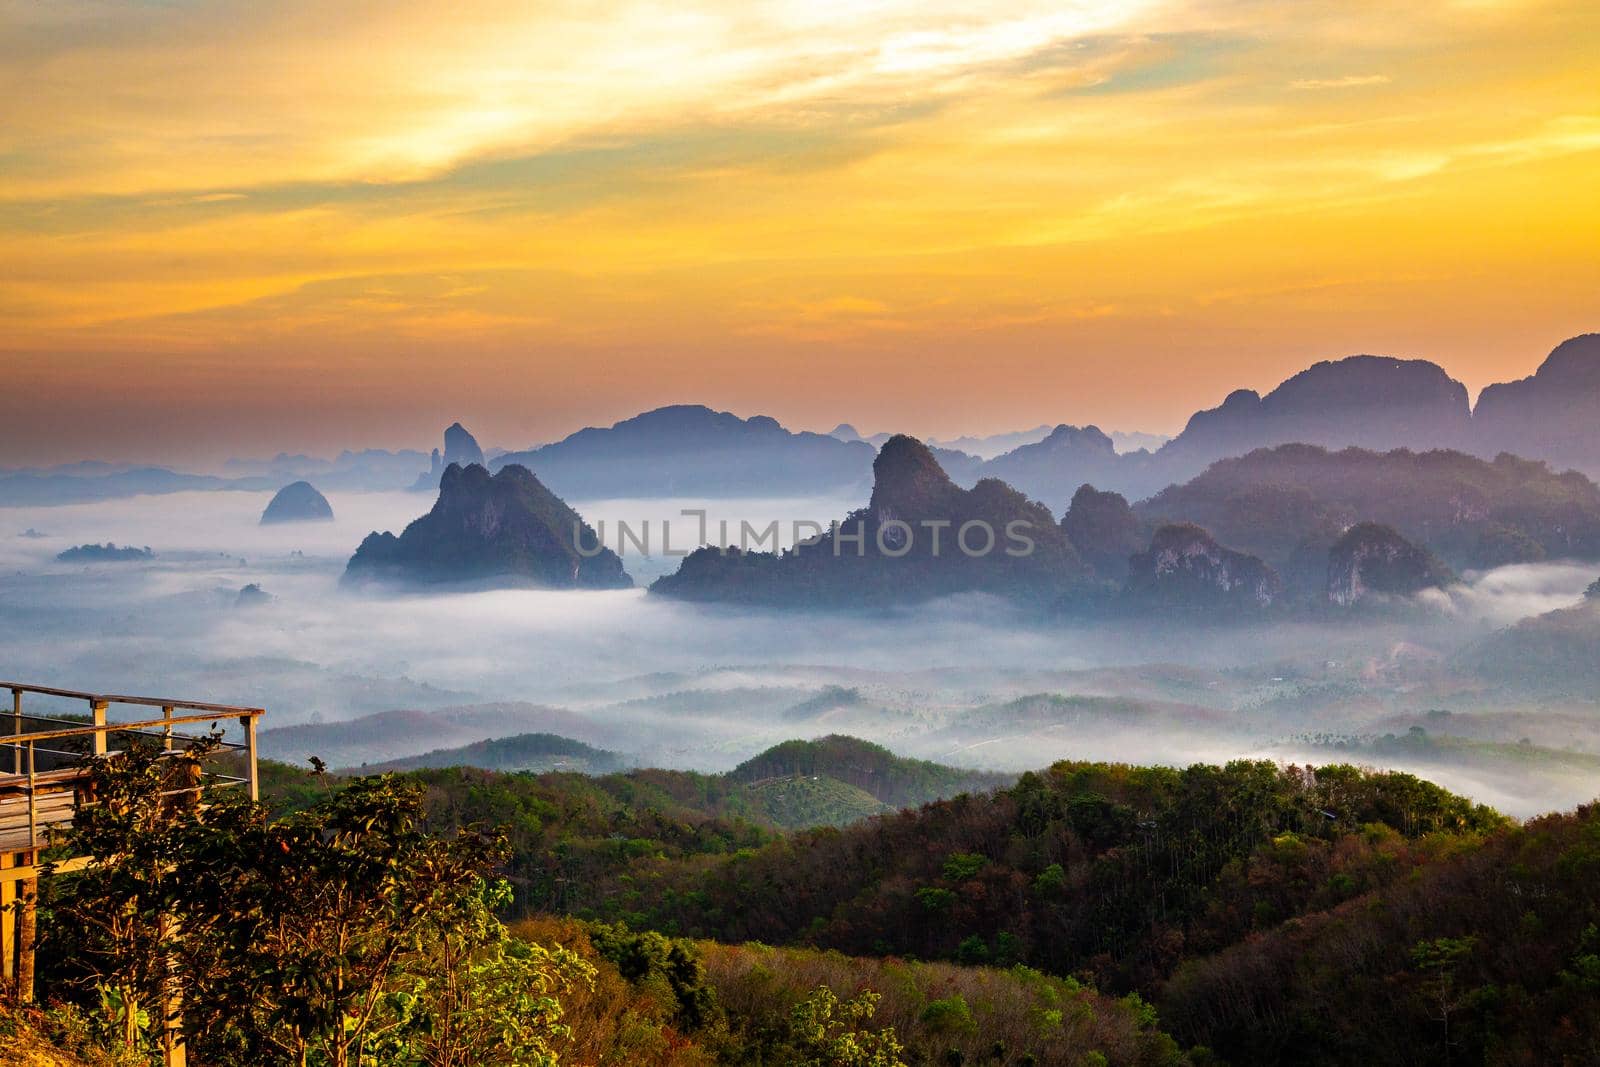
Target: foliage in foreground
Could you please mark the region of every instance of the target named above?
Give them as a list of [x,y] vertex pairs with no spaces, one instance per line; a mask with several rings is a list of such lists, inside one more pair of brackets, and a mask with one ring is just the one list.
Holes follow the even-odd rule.
[[509,887],[494,875],[506,852],[503,836],[467,826],[436,835],[428,823],[429,796],[416,782],[390,775],[354,779],[282,817],[237,797],[200,808],[186,790],[208,754],[205,746],[172,760],[137,744],[116,758],[90,760],[96,803],[80,808],[69,847],[97,860],[86,872],[51,878],[45,889],[45,991],[54,1007],[36,1020],[39,1031],[98,1067],[158,1063],[163,1040],[184,1039],[194,1062],[224,1065],[294,1064],[303,1067],[550,1067],[561,1062],[603,1065],[803,1064],[818,1067],[911,1067],[929,1062],[1178,1064],[1183,1059],[1143,1005],[1106,999],[1074,982],[1035,974],[694,943],[619,925],[544,918],[503,926]]
[[173,784],[196,782],[204,749],[167,761],[148,745],[134,745],[117,757],[90,760],[94,804],[80,806],[71,831],[70,850],[97,861],[82,873],[51,880],[44,949],[58,962],[60,985],[96,1016],[113,1045],[134,1056],[182,1034],[201,1063],[460,1065],[489,1062],[540,1067],[555,1062],[550,1042],[562,1034],[560,992],[590,980],[590,967],[564,950],[511,942],[493,911],[506,892],[491,872],[505,853],[502,840],[478,831],[437,838],[426,831],[422,791],[386,776],[359,780],[304,811],[274,821],[261,806],[233,797],[202,808]]

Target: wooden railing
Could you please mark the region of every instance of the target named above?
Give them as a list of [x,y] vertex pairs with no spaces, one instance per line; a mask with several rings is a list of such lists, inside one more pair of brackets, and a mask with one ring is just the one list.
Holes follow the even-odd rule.
[[[53,844],[53,832],[70,823],[79,805],[87,802],[84,787],[89,778],[88,757],[116,757],[132,738],[159,739],[161,757],[179,757],[195,742],[221,734],[212,751],[240,756],[239,774],[224,773],[212,759],[196,780],[187,781],[164,795],[195,794],[218,788],[246,787],[251,800],[259,800],[256,731],[264,709],[161,698],[83,692],[0,681],[0,691],[11,690],[11,714],[0,711],[0,975],[21,1001],[32,998],[34,906],[41,867],[40,852]],[[59,706],[54,716],[29,711],[23,706],[26,696],[50,698],[51,703],[83,701],[88,715],[82,718],[63,718]],[[60,874],[84,868],[88,858],[69,856],[53,859],[49,866]],[[242,739],[236,740],[216,727],[232,720],[241,728]],[[137,709],[134,718],[112,719],[111,708]],[[181,1052],[174,1056],[169,1046],[168,1063],[182,1062]]]

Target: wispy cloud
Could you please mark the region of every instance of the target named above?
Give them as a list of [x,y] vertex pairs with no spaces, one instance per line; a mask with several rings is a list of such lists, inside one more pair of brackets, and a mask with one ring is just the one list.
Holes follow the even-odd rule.
[[1365,75],[1350,75],[1336,78],[1316,79],[1297,79],[1289,83],[1291,90],[1333,90],[1366,87],[1389,84],[1392,80],[1389,76],[1381,74],[1369,74]]
[[[88,381],[116,404],[119,384],[163,399],[179,384],[214,408],[236,368],[323,367],[326,388],[362,396],[373,368],[400,357],[449,364],[463,390],[485,384],[508,414],[629,387],[646,403],[702,368],[730,392],[761,397],[774,358],[847,373],[864,403],[989,404],[989,421],[1129,418],[1142,424],[1178,425],[1199,401],[1166,385],[1172,353],[1208,346],[1238,380],[1312,345],[1372,349],[1394,340],[1455,365],[1455,352],[1519,374],[1558,331],[1591,328],[1600,264],[1585,238],[1600,222],[1591,188],[1600,127],[1592,71],[1600,30],[1591,0],[1415,5],[1378,18],[1342,0],[994,0],[697,0],[666,6],[644,0],[464,0],[447,8],[424,0],[202,0],[171,5],[0,0],[0,341],[21,434],[61,431]],[[790,414],[826,423],[830,377],[820,372]],[[385,384],[414,411],[440,402],[424,376]],[[1225,312],[1202,295],[1241,292]]]

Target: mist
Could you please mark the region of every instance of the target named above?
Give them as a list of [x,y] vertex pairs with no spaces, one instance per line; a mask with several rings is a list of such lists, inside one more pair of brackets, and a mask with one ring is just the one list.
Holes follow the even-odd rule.
[[[1590,800],[1593,778],[1573,747],[1592,706],[1537,699],[1484,684],[1469,669],[1474,645],[1520,619],[1576,604],[1594,568],[1562,563],[1501,567],[1388,612],[1359,619],[1200,626],[1189,620],[1047,622],[985,596],[965,596],[863,617],[698,606],[647,595],[644,584],[677,566],[676,557],[623,555],[637,588],[603,593],[516,589],[355,593],[338,587],[345,560],[370,530],[398,530],[432,504],[420,493],[330,494],[335,522],[259,527],[268,493],[200,491],[84,505],[0,510],[0,638],[7,679],[84,690],[161,695],[266,707],[264,751],[294,761],[314,754],[346,767],[514,733],[552,731],[620,752],[635,763],[720,771],[782,739],[850,732],[909,755],[1014,772],[1066,758],[1178,764],[1252,756],[1301,762],[1351,762],[1407,768],[1520,816]],[[841,498],[573,502],[591,523],[673,521],[674,548],[695,525],[680,512],[705,507],[714,539],[720,522],[826,521],[850,510]],[[1377,750],[1361,740],[1444,723],[1484,748],[1411,754]],[[151,561],[64,565],[54,555],[70,545],[104,541],[151,547]],[[1494,746],[1521,743],[1549,759],[1505,764]],[[239,604],[239,589],[255,583],[273,598],[262,605]],[[363,721],[399,709],[420,714]]]

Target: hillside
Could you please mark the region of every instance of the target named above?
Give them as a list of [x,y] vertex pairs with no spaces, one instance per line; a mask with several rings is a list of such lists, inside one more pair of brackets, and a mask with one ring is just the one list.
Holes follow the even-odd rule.
[[[1110,997],[1073,978],[1020,969],[843,956],[789,948],[696,942],[630,926],[542,915],[506,922],[507,895],[495,869],[508,856],[498,834],[477,828],[441,832],[441,806],[452,802],[449,780],[428,790],[412,777],[385,775],[332,783],[287,814],[271,815],[235,794],[203,810],[175,805],[159,817],[132,820],[105,804],[73,823],[71,849],[95,858],[86,871],[47,882],[48,908],[39,909],[42,1009],[0,1007],[0,1062],[25,1067],[131,1067],[161,1062],[164,1031],[171,1022],[195,1061],[227,1067],[269,1064],[494,1064],[694,1067],[803,1064],[818,1067],[909,1067],[937,1062],[1178,1067],[1193,1062],[1160,1027],[1155,1014],[1139,996]],[[165,783],[155,746],[133,745],[118,759],[95,766],[95,788],[153,816]],[[147,1005],[182,991],[183,1015],[153,1020]],[[649,856],[615,829],[607,838],[647,872]],[[523,811],[524,819],[561,820],[558,810]],[[95,921],[119,900],[117,925]],[[283,786],[282,768],[272,768],[271,786]]]
[[[724,777],[647,769],[609,776],[502,774],[453,767],[347,780],[266,764],[262,783],[287,819],[270,820],[230,803],[174,827],[207,871],[220,859],[240,876],[164,904],[181,914],[212,915],[184,940],[197,1042],[215,1063],[268,1061],[228,1054],[227,1034],[243,1040],[281,1025],[252,1006],[241,1023],[225,1007],[282,1003],[304,987],[292,968],[247,991],[235,984],[260,963],[232,961],[241,948],[276,963],[301,942],[277,946],[262,932],[239,941],[287,876],[309,889],[379,876],[403,901],[354,894],[333,932],[363,929],[406,946],[382,1012],[427,1000],[430,983],[474,926],[498,926],[476,891],[487,862],[509,877],[514,898],[495,897],[509,919],[473,1002],[536,1026],[551,1053],[594,1064],[980,1063],[1061,1065],[1591,1063],[1600,1026],[1600,807],[1518,824],[1411,775],[1243,761],[1178,769],[1064,761],[993,792],[970,793],[850,824],[782,833],[744,818],[797,781],[831,783],[820,795],[868,794],[833,777],[762,772],[850,768],[894,789],[959,775],[841,737],[779,746]],[[44,921],[54,944],[95,943],[95,929],[62,924],[96,894],[126,884],[94,875],[61,882]],[[502,999],[517,974],[537,983],[565,1026]],[[59,1007],[32,1025],[40,1040],[98,1042]],[[145,844],[141,829],[90,819],[74,831],[118,849]],[[66,993],[84,958],[70,952],[45,968],[44,982]],[[158,792],[137,751],[103,771]],[[360,946],[328,962],[343,975],[370,955]],[[263,932],[303,919],[289,900]],[[845,1047],[878,1051],[867,1060],[829,1058]],[[318,1041],[338,1040],[321,1022],[302,1025]],[[323,848],[332,866],[305,865]],[[497,1024],[481,1040],[509,1040]]]
[[1455,662],[1487,683],[1519,692],[1568,695],[1592,702],[1600,690],[1600,599],[1587,597],[1577,605],[1526,619],[1487,637],[1459,655]]
[[853,786],[889,808],[911,807],[960,793],[983,792],[1007,785],[1015,780],[1015,775],[970,771],[923,760],[900,757],[881,745],[842,735],[831,735],[811,741],[795,740],[781,743],[739,765],[726,776],[737,782],[753,783],[762,779],[789,776],[825,776]]
[[1002,957],[1056,973],[1090,973],[1107,988],[1150,988],[1187,954],[1211,952],[1307,911],[1320,910],[1375,888],[1432,859],[1449,835],[1476,835],[1505,825],[1501,816],[1408,775],[1367,773],[1336,765],[1309,771],[1250,762],[1177,770],[1063,762],[997,793],[952,800],[832,832],[802,832],[702,871],[686,868],[672,878],[677,890],[660,898],[652,921],[674,930],[731,941],[801,942],[848,952],[881,952],[971,961]]
[[1600,1053],[1600,908],[1593,888],[1600,871],[1600,808],[1592,806],[1497,832],[1484,841],[1371,892],[1179,967],[1161,991],[1162,1015],[1181,1038],[1197,1035],[1231,1062],[1402,1065],[1422,1063],[1593,1063]]

